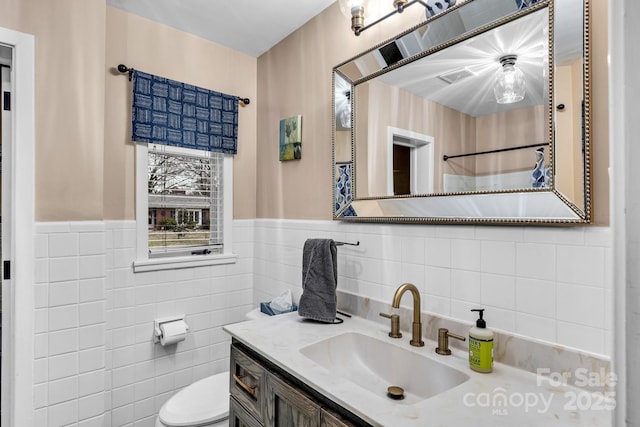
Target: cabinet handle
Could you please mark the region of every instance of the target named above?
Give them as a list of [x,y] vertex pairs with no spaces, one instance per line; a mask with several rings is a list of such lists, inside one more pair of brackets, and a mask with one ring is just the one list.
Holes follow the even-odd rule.
[[252,387],[246,384],[241,380],[246,376],[241,376],[240,378],[237,374],[233,374],[233,378],[235,381],[237,385],[238,385],[243,389],[251,396],[255,398],[255,390],[258,386],[257,385]]

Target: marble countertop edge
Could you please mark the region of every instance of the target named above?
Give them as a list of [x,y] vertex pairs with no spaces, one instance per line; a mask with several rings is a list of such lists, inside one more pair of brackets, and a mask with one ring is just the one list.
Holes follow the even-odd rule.
[[[230,335],[274,364],[366,421],[377,426],[456,426],[467,424],[501,426],[611,426],[611,411],[603,407],[599,394],[583,390],[567,383],[555,382],[548,378],[501,363],[495,363],[493,373],[481,374],[469,369],[466,351],[454,348],[452,356],[439,356],[434,351],[437,343],[427,339],[423,348],[410,347],[408,335],[401,339],[388,338],[386,326],[357,316],[345,319],[341,325],[330,325],[304,320],[296,312],[233,324],[223,327]],[[442,393],[412,404],[402,404],[364,389],[347,379],[338,376],[301,353],[300,349],[335,336],[350,332],[363,334],[414,353],[437,361],[469,376],[469,380]],[[603,408],[596,407],[599,402]]]

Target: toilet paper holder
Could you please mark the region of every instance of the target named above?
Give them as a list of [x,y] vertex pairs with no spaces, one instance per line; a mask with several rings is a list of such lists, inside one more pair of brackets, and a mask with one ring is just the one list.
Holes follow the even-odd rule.
[[170,324],[176,322],[184,322],[184,332],[188,332],[189,328],[185,321],[185,315],[181,314],[157,319],[154,320],[153,337],[153,343],[162,343],[163,334],[163,330],[162,326],[166,324]]

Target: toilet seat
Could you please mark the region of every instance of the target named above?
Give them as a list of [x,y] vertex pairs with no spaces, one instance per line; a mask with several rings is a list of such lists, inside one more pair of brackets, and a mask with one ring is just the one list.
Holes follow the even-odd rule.
[[227,418],[229,413],[229,372],[224,372],[198,381],[183,389],[170,398],[163,406],[158,415],[159,419],[164,425],[174,427],[197,426],[216,422]]

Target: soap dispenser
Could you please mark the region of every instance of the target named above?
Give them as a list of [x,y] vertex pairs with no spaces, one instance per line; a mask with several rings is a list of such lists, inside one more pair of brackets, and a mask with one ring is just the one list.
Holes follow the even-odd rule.
[[479,318],[476,322],[476,326],[471,328],[469,332],[469,365],[472,370],[483,373],[487,373],[492,372],[493,366],[493,346],[494,334],[491,330],[486,328],[486,322],[483,318],[484,309],[473,309],[470,311],[479,313]]

